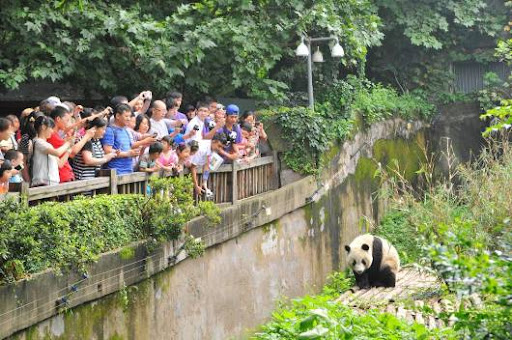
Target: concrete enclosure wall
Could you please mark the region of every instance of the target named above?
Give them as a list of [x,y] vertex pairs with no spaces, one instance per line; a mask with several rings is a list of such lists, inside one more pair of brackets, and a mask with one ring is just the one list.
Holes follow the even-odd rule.
[[[344,245],[367,227],[365,220],[376,222],[383,211],[383,202],[376,201],[374,193],[378,185],[372,174],[379,163],[386,164],[394,157],[407,163],[410,171],[417,169],[420,157],[417,144],[425,144],[422,124],[391,120],[374,125],[367,131],[359,133],[350,141],[332,150],[332,160],[318,187],[311,176],[272,192],[241,202],[222,211],[223,222],[215,229],[206,229],[198,220],[187,226],[193,235],[202,237],[208,247],[204,256],[198,259],[186,259],[173,266],[158,267],[167,260],[168,252],[162,252],[162,260],[152,260],[161,271],[133,285],[123,288],[120,274],[118,285],[121,289],[100,299],[82,304],[30,327],[13,336],[17,339],[40,339],[45,338],[84,339],[237,339],[248,335],[260,324],[268,319],[277,302],[284,297],[295,297],[318,292],[331,272],[344,267]],[[313,198],[314,202],[306,203],[306,198]]]

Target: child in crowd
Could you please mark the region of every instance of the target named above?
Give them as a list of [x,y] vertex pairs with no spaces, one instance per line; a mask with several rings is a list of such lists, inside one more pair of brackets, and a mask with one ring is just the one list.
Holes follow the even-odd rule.
[[242,124],[241,129],[242,139],[239,145],[238,149],[241,162],[248,163],[256,157],[257,157],[257,151],[254,144],[250,141],[253,131],[252,125],[246,122]]
[[0,140],[0,150],[3,154],[4,153],[9,150],[14,149],[18,149],[18,144],[15,137],[15,132],[14,127],[12,121],[6,118],[2,118],[4,127],[7,124],[7,128],[4,134],[7,138]]
[[[265,131],[262,123],[256,120],[255,112],[251,111],[245,111],[240,118],[240,124],[242,125],[246,123],[250,124],[253,128],[249,140],[255,147],[257,154],[260,155],[262,150],[259,149],[263,146],[263,151],[269,148],[266,142],[267,138],[267,135]],[[262,142],[264,143],[262,146]]]
[[13,166],[12,172],[12,176],[9,181],[11,183],[19,183],[23,182],[23,179],[21,175],[21,171],[23,170],[24,166],[24,154],[19,151],[12,149],[6,152],[4,156],[4,159],[10,161],[12,168]]
[[183,143],[179,144],[176,151],[177,153],[178,158],[178,162],[175,168],[176,168],[175,173],[179,174],[183,172],[184,168],[189,166],[190,152],[190,148],[186,143]]
[[161,142],[163,146],[163,151],[158,160],[159,165],[163,172],[162,175],[165,176],[169,176],[173,175],[173,173],[178,162],[178,157],[175,151],[172,147],[174,142],[170,136],[166,136],[162,138]]
[[9,189],[9,182],[12,175],[12,172],[13,168],[11,162],[8,160],[4,160],[0,165],[0,194],[8,193]]
[[60,147],[56,148],[46,141],[54,134],[55,122],[51,117],[41,116],[36,119],[34,125],[37,135],[33,140],[32,165],[32,186],[53,185],[59,184],[60,180],[59,173],[59,159],[66,153],[68,154],[65,159],[69,156],[74,138],[73,136],[67,136]]
[[163,150],[163,146],[161,142],[156,142],[150,145],[148,154],[145,154],[140,157],[138,165],[138,171],[145,172],[153,174],[160,171],[160,167],[158,163],[158,160],[161,155]]
[[192,105],[187,105],[186,108],[185,113],[186,111],[186,115],[189,121],[193,119],[196,115],[196,108]]

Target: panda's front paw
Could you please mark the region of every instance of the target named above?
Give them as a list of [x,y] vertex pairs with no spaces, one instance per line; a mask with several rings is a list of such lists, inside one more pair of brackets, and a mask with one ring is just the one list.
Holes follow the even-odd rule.
[[357,285],[359,289],[363,290],[371,288],[370,287],[370,285],[365,283],[361,283],[363,284],[359,284]]

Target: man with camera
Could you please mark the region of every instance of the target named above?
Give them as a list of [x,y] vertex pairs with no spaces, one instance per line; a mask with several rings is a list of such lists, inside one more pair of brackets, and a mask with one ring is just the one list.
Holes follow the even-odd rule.
[[160,139],[165,136],[169,135],[169,129],[173,129],[176,128],[176,135],[179,131],[179,127],[183,124],[180,120],[173,120],[165,118],[165,114],[167,113],[167,108],[165,103],[161,100],[155,100],[151,106],[151,118],[150,120],[151,124],[151,128],[150,133],[156,134],[156,138]]
[[238,106],[234,104],[231,104],[226,107],[226,118],[225,125],[215,131],[218,133],[225,133],[227,141],[226,145],[224,149],[225,153],[223,156],[226,162],[231,162],[239,158],[239,153],[238,144],[240,144],[242,140],[242,133],[239,125],[237,124],[239,112],[240,111]]
[[185,134],[188,135],[191,133],[195,132],[190,138],[191,140],[195,140],[199,142],[205,139],[211,139],[215,133],[214,131],[203,136],[203,132],[205,128],[205,120],[209,114],[208,104],[204,103],[198,103],[197,108],[197,113],[195,117],[188,123]]

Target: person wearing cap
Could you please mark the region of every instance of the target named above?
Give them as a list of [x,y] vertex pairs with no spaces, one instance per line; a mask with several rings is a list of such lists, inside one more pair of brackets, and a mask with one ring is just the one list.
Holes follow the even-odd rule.
[[54,108],[58,105],[62,104],[60,99],[55,96],[51,96],[41,101],[39,105],[39,110],[44,113],[44,114],[49,115]]
[[223,133],[227,136],[228,142],[228,146],[225,147],[226,154],[224,155],[225,161],[233,161],[238,159],[239,155],[238,144],[240,144],[242,140],[242,133],[240,127],[237,123],[240,110],[238,106],[234,104],[231,104],[226,107],[226,118],[225,125],[217,130],[218,133]]

